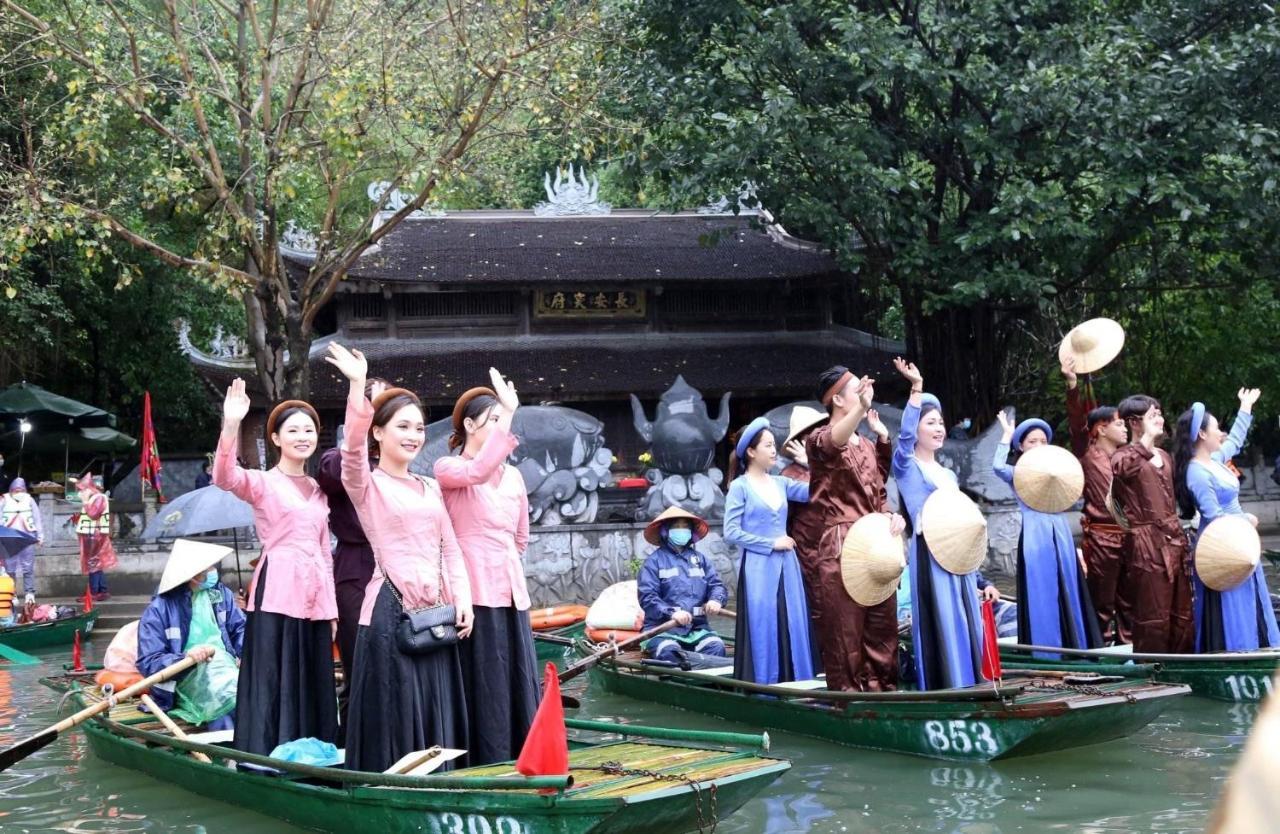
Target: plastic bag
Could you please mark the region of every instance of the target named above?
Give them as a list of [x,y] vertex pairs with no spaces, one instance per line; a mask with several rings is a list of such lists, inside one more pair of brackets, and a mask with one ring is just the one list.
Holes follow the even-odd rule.
[[644,613],[638,601],[637,580],[631,580],[614,584],[605,589],[590,607],[586,617],[586,626],[591,629],[618,629],[637,630],[641,628],[644,618]]
[[103,665],[105,669],[119,673],[134,673],[138,671],[136,666],[138,643],[138,633],[139,621],[135,620],[122,627],[112,639],[105,653]]
[[270,752],[270,757],[287,761],[317,766],[329,766],[343,762],[343,758],[338,755],[338,750],[334,744],[322,741],[313,737],[305,737],[278,745]]
[[232,655],[224,650],[218,650],[210,660],[198,665],[177,684],[177,706],[169,712],[195,725],[203,725],[228,715],[235,709],[239,670]]

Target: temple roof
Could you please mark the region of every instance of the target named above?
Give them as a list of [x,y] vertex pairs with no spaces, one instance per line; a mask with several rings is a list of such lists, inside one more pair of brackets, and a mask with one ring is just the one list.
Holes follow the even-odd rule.
[[[759,214],[660,214],[643,210],[618,210],[603,216],[539,217],[528,211],[456,211],[442,217],[407,218],[348,272],[350,279],[392,283],[487,284],[589,282],[595,285],[603,283],[788,279],[825,276],[841,272],[835,260],[818,246],[792,237]],[[307,256],[289,252],[286,257],[300,265],[308,264]]]
[[[536,336],[503,338],[405,339],[352,339],[343,344],[362,350],[369,360],[370,374],[414,390],[429,404],[451,403],[465,389],[486,382],[490,366],[498,368],[513,381],[524,400],[578,401],[612,399],[634,393],[643,398],[657,397],[680,374],[693,386],[707,393],[731,391],[739,395],[810,396],[821,371],[837,363],[890,382],[897,378],[891,368],[892,344],[877,346],[868,336],[851,331],[846,334],[832,332],[759,334],[669,334]],[[346,397],[346,384],[322,358],[328,338],[315,341],[311,354],[311,398],[318,406],[337,405]],[[244,370],[193,358],[207,381],[215,388],[224,388],[235,375],[245,376]],[[252,373],[245,378],[253,388]]]

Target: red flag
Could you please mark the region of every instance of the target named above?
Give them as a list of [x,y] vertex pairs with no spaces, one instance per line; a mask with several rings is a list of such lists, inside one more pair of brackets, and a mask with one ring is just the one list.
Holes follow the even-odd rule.
[[982,662],[982,674],[987,680],[999,682],[1002,678],[1002,671],[999,653],[998,636],[994,612],[994,602],[988,599],[983,602],[982,609],[983,631]]
[[165,501],[162,493],[161,474],[162,463],[159,456],[156,438],[152,420],[150,395],[148,390],[144,395],[144,407],[142,437],[142,453],[139,474],[140,479],[152,487],[156,492],[160,501]]
[[516,763],[516,771],[527,776],[554,775],[565,775],[569,774],[567,736],[558,677],[554,663],[547,662],[544,674],[544,689],[542,699]]
[[72,671],[77,672],[81,672],[86,671],[82,661],[81,638],[81,632],[77,629],[74,634],[73,650],[72,657]]
[[82,605],[84,613],[90,613],[93,609],[93,596],[89,587],[87,585],[83,598]]

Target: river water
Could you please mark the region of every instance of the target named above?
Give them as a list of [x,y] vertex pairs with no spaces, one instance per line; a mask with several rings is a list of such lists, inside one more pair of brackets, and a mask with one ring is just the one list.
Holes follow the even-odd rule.
[[[1201,831],[1256,714],[1257,705],[1233,705],[1186,696],[1178,699],[1157,721],[1130,738],[1088,748],[985,765],[952,763],[852,749],[772,731],[774,753],[792,759],[794,769],[717,828],[725,834],[792,832],[937,832],[941,834],[1012,834],[1016,832],[1082,832],[1086,834]],[[90,754],[82,736],[73,731],[0,776],[0,832],[206,832],[210,834],[245,834],[300,831],[271,818],[199,797],[144,776],[103,763]],[[41,686],[37,679],[58,669],[67,653],[45,653],[42,666],[0,666],[0,747],[57,721],[57,695]],[[625,716],[630,722],[731,730],[752,728],[589,691],[582,710],[583,717]],[[86,663],[105,648],[99,640],[86,650]]]

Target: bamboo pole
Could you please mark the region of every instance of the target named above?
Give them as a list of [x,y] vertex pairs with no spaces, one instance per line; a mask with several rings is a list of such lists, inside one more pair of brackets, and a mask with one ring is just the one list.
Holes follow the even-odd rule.
[[[186,734],[154,701],[149,694],[140,695],[140,700],[157,719],[177,738],[184,740],[189,738]],[[190,754],[198,760],[207,764],[213,761],[202,752],[194,751]]]

